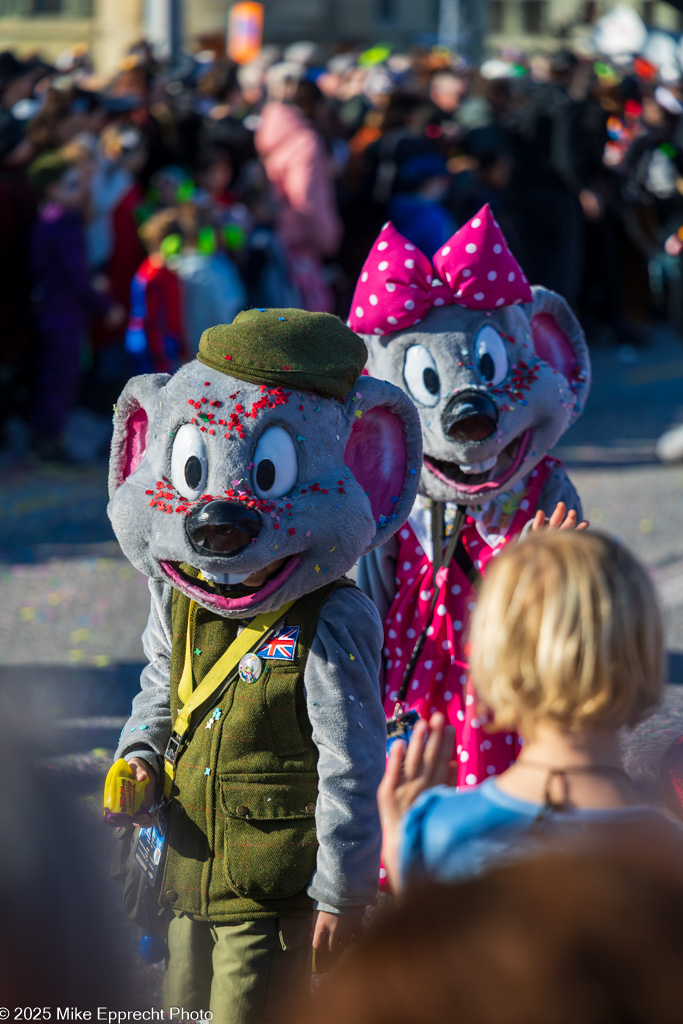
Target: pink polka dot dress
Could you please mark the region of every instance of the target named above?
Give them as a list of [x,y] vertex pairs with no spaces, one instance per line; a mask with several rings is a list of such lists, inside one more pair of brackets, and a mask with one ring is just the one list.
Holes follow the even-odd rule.
[[[459,764],[457,782],[459,787],[472,786],[508,768],[519,752],[516,734],[485,732],[486,716],[480,713],[470,679],[463,638],[475,600],[472,584],[453,558],[449,568],[439,574],[439,597],[423,648],[412,678],[406,699],[407,706],[426,718],[436,711],[443,712],[456,731],[456,753]],[[385,711],[388,719],[393,716],[397,693],[417,638],[425,626],[433,595],[432,561],[418,538],[412,516],[400,531],[396,571],[397,592],[385,622]],[[558,461],[547,456],[530,474],[506,534],[489,544],[481,534],[473,517],[467,516],[462,532],[464,546],[475,568],[485,575],[488,562],[516,537],[535,513],[543,485]]]

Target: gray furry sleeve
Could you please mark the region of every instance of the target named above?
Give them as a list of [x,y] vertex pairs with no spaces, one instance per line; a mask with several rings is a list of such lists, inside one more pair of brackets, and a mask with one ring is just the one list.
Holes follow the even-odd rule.
[[559,501],[565,502],[568,511],[572,509],[576,510],[580,521],[583,517],[582,507],[580,499],[562,464],[558,463],[552,470],[545,482],[539,500],[538,507],[544,511],[547,516],[551,515]]
[[384,771],[386,751],[386,721],[379,695],[378,674],[383,634],[378,612],[368,597],[357,589],[346,588],[335,591],[322,608],[304,675],[307,709],[318,754],[319,793],[316,808],[316,824],[319,846],[316,869],[308,889],[320,910],[343,914],[374,901],[378,887],[381,846],[381,830],[375,794]]
[[[558,502],[563,501],[567,507],[567,511],[572,509],[576,510],[579,522],[583,518],[582,505],[578,495],[562,464],[558,463],[551,471],[543,486],[537,506],[549,517],[553,512]],[[531,531],[532,519],[524,525],[521,536],[525,536]]]
[[172,589],[170,585],[150,579],[148,584],[151,596],[151,606],[148,622],[142,638],[143,649],[148,663],[141,673],[141,688],[133,700],[131,715],[123,728],[116,753],[116,758],[138,756],[147,760],[156,768],[158,777],[161,777],[163,756],[171,730],[170,689],[171,614]]
[[386,542],[361,558],[358,564],[357,582],[362,591],[372,599],[378,609],[381,620],[385,621],[390,607],[396,594],[396,564],[398,548],[398,540],[395,535]]

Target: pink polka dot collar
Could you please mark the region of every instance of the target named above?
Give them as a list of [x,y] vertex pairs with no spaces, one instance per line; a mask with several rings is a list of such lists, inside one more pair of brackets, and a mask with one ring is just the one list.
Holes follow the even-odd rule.
[[359,333],[385,335],[417,325],[433,307],[456,304],[472,309],[490,310],[533,300],[527,279],[511,252],[487,203],[472,219],[457,231],[433,257],[433,266],[425,255],[396,230],[391,222],[384,225],[366,260],[355,290],[348,325]]

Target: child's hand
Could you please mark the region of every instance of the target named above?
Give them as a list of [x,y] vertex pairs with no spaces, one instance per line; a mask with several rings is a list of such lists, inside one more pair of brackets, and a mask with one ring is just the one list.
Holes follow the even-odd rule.
[[362,934],[362,927],[363,913],[338,915],[323,911],[315,911],[313,919],[313,928],[312,943],[313,947],[318,953],[323,954],[321,958],[324,963],[325,954],[337,955],[349,946],[354,938]]
[[578,516],[575,510],[571,509],[567,512],[565,503],[561,501],[556,504],[555,509],[548,520],[545,514],[540,508],[536,513],[532,522],[530,529],[535,532],[545,528],[552,530],[583,530],[589,527],[589,521],[583,520],[577,524]]
[[428,726],[423,719],[416,724],[407,748],[402,741],[395,742],[390,749],[385,775],[379,787],[377,798],[384,835],[383,858],[392,887],[397,892],[400,888],[398,845],[398,828],[402,816],[422,792],[431,787],[448,782],[455,738],[455,729],[446,723],[444,715],[438,713],[431,716]]
[[126,760],[133,773],[136,781],[141,781],[148,777],[149,780],[141,806],[135,817],[133,824],[142,828],[147,828],[154,824],[156,817],[148,812],[154,798],[157,782],[157,773],[150,764],[141,758],[133,757]]

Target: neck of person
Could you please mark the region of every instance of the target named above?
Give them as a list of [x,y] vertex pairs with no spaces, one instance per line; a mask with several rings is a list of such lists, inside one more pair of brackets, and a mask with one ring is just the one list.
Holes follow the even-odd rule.
[[567,808],[604,809],[644,804],[642,799],[623,770],[616,729],[585,729],[570,731],[544,719],[528,731],[517,761],[495,780],[495,785],[502,791],[518,799],[543,805],[549,794],[555,802],[566,803]]
[[618,769],[622,769],[622,765],[617,732],[612,729],[597,729],[570,731],[552,722],[546,720],[538,723],[525,739],[517,763],[522,765],[526,761],[556,769],[569,768],[587,769],[592,766]]

